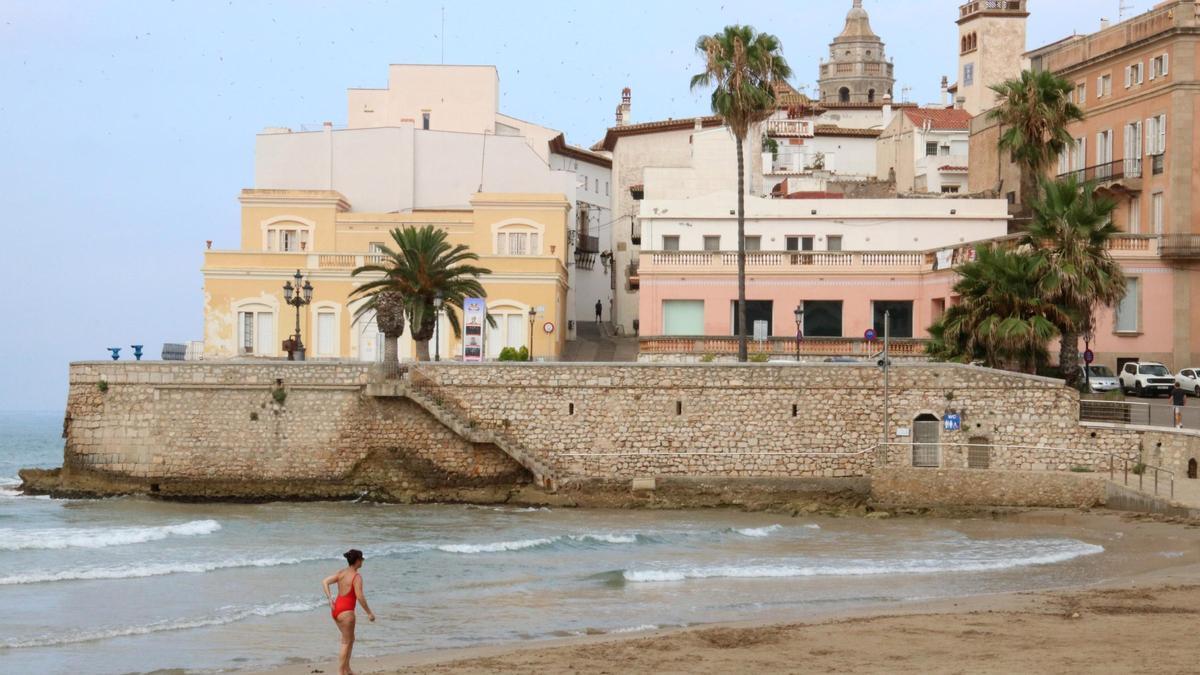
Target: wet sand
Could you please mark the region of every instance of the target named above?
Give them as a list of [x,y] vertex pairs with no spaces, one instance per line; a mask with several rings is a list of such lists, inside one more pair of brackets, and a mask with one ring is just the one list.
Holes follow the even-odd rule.
[[[773,620],[621,635],[605,635],[355,660],[356,673],[428,673],[469,675],[500,672],[635,673],[822,672],[855,673],[919,672],[924,673],[1200,673],[1200,528],[1195,524],[1165,523],[1111,513],[1093,514],[1046,511],[1017,516],[1033,520],[1071,521],[1124,532],[1127,546],[1161,551],[1164,538],[1180,549],[1178,557],[1147,553],[1146,559],[1086,588],[976,596],[930,602],[909,602],[794,620]],[[278,675],[337,672],[333,663],[299,664],[272,672]]]

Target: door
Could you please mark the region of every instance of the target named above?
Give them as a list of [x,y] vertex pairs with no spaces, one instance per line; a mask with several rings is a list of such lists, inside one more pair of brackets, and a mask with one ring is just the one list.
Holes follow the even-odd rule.
[[256,349],[255,353],[261,355],[276,355],[281,346],[275,344],[275,327],[274,314],[271,312],[261,312],[256,314],[257,324]]
[[371,362],[381,362],[383,358],[384,345],[383,336],[379,333],[374,314],[372,313],[359,319],[356,330],[358,347],[358,357],[360,361]]
[[319,312],[317,316],[317,352],[318,356],[327,357],[335,356],[334,350],[335,336],[335,314],[331,312]]
[[940,445],[939,440],[940,422],[934,415],[924,414],[914,420],[913,431],[913,453],[912,466],[917,467],[940,467]]

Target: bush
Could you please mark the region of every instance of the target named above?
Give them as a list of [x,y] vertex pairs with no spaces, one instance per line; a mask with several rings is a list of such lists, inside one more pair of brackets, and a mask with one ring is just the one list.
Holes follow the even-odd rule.
[[764,353],[757,353],[755,354],[751,354],[748,358],[749,362],[758,363],[766,363],[769,359],[769,355]]
[[699,362],[706,363],[710,363],[716,361],[716,355],[711,353],[706,353],[699,357]]
[[278,387],[272,390],[272,397],[276,403],[282,405],[286,401],[287,395],[286,390],[281,387]]
[[102,393],[107,392],[109,386],[107,380],[99,380],[97,384],[98,390]]
[[1070,472],[1083,473],[1089,473],[1093,472],[1092,467],[1079,465],[1075,465],[1070,468]]
[[1138,461],[1131,470],[1133,474],[1137,475],[1141,475],[1145,473],[1147,467],[1145,463]]
[[502,349],[497,360],[504,361],[529,361],[529,354],[527,346],[523,346],[518,349],[510,347],[506,347]]

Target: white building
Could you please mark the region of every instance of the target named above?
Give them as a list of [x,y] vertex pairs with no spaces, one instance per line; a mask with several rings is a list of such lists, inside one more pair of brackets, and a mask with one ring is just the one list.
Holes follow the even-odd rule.
[[387,89],[349,89],[347,127],[336,129],[327,122],[321,131],[297,132],[287,128],[268,128],[256,138],[255,188],[335,190],[345,196],[356,211],[409,212],[418,209],[470,208],[470,197],[477,192],[562,193],[573,206],[567,220],[577,229],[567,237],[573,247],[582,243],[585,249],[570,251],[568,322],[592,319],[595,300],[612,298],[607,269],[592,262],[604,249],[592,239],[598,226],[611,220],[611,162],[607,157],[568,144],[560,131],[499,113],[499,76],[494,66],[390,65]]
[[877,141],[877,176],[881,179],[895,178],[897,193],[958,193],[967,191],[968,152],[971,114],[962,108],[904,108],[889,124]]

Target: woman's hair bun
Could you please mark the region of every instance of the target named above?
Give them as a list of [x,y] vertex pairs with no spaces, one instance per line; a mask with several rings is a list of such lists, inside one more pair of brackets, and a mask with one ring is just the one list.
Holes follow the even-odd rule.
[[351,549],[343,554],[347,561],[348,565],[353,565],[357,562],[363,559],[363,555],[361,551],[357,549]]

